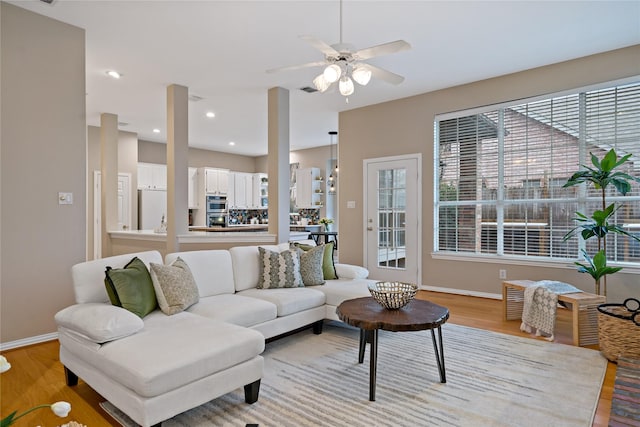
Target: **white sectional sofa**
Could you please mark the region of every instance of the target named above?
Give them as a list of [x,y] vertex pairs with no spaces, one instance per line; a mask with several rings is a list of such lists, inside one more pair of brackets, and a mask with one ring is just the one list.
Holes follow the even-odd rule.
[[[334,310],[343,300],[369,295],[367,273],[362,267],[334,264],[339,279],[329,280],[320,286],[269,289],[257,289],[260,268],[258,246],[245,246],[222,250],[205,250],[167,254],[163,263],[168,265],[180,258],[187,264],[198,289],[199,301],[180,313],[168,315],[157,309],[142,318],[110,303],[104,280],[106,267],[121,268],[137,256],[148,268],[151,263],[163,264],[160,252],[152,251],[122,255],[80,263],[71,268],[76,304],[56,313],[60,344],[60,359],[64,366],[68,385],[76,385],[79,377],[136,422],[145,427],[158,424],[171,417],[243,386],[246,403],[256,403],[263,371],[262,353],[267,339],[311,325],[316,334],[321,333],[323,319],[338,320]],[[275,252],[289,249],[289,244],[262,246]]]

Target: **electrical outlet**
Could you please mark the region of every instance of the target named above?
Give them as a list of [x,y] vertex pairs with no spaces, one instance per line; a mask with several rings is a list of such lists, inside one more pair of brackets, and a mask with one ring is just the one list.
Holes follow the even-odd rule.
[[500,269],[499,272],[499,278],[502,279],[506,279],[507,277],[507,273],[505,269]]

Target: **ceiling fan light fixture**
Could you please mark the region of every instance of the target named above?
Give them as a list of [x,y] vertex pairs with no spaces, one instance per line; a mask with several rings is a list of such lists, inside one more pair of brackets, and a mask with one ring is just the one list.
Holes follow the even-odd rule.
[[314,78],[313,83],[316,89],[322,93],[324,92],[329,88],[330,84],[331,83],[327,82],[323,74],[321,74]]
[[367,67],[363,65],[357,65],[353,70],[352,75],[353,79],[359,84],[365,87],[369,82],[371,78],[372,74],[371,70]]
[[354,85],[352,80],[348,76],[344,76],[340,79],[339,84],[339,89],[340,93],[344,96],[348,96],[354,93]]
[[326,67],[323,73],[324,79],[330,84],[335,82],[339,80],[341,76],[342,72],[341,68],[336,64],[330,64],[330,65]]

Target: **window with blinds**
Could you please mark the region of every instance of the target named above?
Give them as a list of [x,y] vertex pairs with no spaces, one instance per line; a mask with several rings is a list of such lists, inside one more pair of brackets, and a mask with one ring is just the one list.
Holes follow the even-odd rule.
[[[446,253],[577,259],[582,248],[595,253],[596,239],[584,241],[578,236],[565,241],[564,236],[576,226],[575,211],[590,213],[602,207],[600,193],[591,187],[562,187],[581,164],[591,166],[590,152],[600,158],[613,147],[619,156],[633,154],[624,171],[633,176],[640,176],[640,83],[637,83],[505,106],[473,114],[463,113],[436,118],[436,128],[435,217],[435,252]],[[623,197],[612,187],[607,203],[615,201],[621,205],[613,219],[615,223],[640,236],[640,184],[633,183],[631,192]],[[610,232],[607,242],[607,253],[610,261],[627,262],[640,265],[640,242]]]

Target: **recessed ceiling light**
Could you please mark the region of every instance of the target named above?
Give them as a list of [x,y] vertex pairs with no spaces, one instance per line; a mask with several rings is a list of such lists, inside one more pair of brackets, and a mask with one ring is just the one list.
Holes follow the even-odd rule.
[[107,75],[115,79],[118,79],[123,75],[118,72],[113,70],[110,70],[106,72]]
[[156,128],[154,128],[153,131],[155,133],[160,133],[160,129]]
[[214,118],[215,117],[215,113],[214,113],[210,111],[206,113],[206,117],[210,118]]
[[235,142],[232,141],[230,142],[229,143],[230,146],[235,146]]

